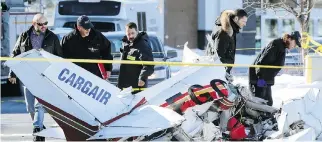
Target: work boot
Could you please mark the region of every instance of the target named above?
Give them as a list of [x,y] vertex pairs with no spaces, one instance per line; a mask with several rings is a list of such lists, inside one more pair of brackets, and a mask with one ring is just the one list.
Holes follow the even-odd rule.
[[[45,141],[45,137],[35,136],[34,135],[33,141]],[[40,132],[40,128],[36,127],[33,129],[33,133],[35,133]]]

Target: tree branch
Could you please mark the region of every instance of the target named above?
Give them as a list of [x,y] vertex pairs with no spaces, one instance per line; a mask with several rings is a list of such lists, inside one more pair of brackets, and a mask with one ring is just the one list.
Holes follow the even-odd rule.
[[250,7],[255,8],[259,8],[261,3],[260,0],[245,0],[243,1],[244,9],[246,6],[246,8]]
[[307,0],[308,4],[308,9],[305,14],[307,15],[307,17],[305,21],[305,23],[309,23],[310,17],[310,13],[313,8],[315,4],[316,0]]
[[291,10],[293,14],[297,17],[299,17],[300,13],[299,15],[299,12],[295,11],[293,7],[290,7]]
[[291,0],[298,6],[300,6],[297,2],[296,0]]
[[280,0],[279,2],[275,3],[263,2],[265,3],[261,4],[261,0],[243,0],[243,4],[245,9],[252,8],[261,8],[261,5],[263,5],[263,8],[260,10],[266,10],[271,9],[276,12],[275,8],[276,9],[277,9],[281,8],[290,13],[294,15],[296,16],[294,17],[300,18],[298,17],[302,14],[308,15],[312,10],[313,9],[316,2],[316,0],[306,0],[307,2],[307,11],[304,13],[299,12],[301,11],[296,11],[292,6],[287,3],[290,2],[295,2],[293,3],[297,6],[301,6],[300,5],[297,1],[298,0]]
[[[297,17],[298,17],[299,13],[298,12],[294,10],[294,8],[289,5],[288,6],[285,2],[287,0],[284,0],[284,3],[283,1],[281,7],[282,8],[289,12],[293,14]],[[296,1],[295,3],[298,5]]]
[[307,14],[307,18],[305,22],[305,23],[309,23],[310,17],[310,13]]
[[307,0],[308,5],[308,9],[305,13],[307,16],[309,14],[314,7],[315,3],[316,5],[316,0]]

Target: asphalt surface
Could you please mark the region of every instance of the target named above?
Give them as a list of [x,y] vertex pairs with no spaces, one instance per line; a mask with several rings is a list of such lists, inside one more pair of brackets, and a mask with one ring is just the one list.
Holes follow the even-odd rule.
[[[33,141],[32,131],[33,131],[32,121],[30,116],[27,112],[25,106],[24,97],[1,97],[1,141]],[[47,128],[54,125],[57,125],[55,121],[52,119],[48,113],[45,114],[44,124]],[[46,141],[62,141],[60,140],[50,139],[46,139]]]

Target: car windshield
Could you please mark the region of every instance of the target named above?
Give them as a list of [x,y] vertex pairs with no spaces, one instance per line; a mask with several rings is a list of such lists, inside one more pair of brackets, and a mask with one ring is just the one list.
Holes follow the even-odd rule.
[[[122,40],[123,36],[106,36],[107,39],[112,43],[111,47],[112,49],[112,53],[114,56],[115,57],[120,57],[120,48],[122,47],[122,43],[121,38]],[[162,51],[161,46],[157,38],[158,37],[152,36],[150,36],[149,39],[150,39],[149,42],[152,49],[153,54],[154,58],[164,58],[164,55]]]

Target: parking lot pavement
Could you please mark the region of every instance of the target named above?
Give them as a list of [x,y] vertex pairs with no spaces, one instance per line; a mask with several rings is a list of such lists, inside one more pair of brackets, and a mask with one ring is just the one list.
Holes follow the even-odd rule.
[[[29,114],[26,111],[24,100],[24,97],[5,97],[1,98],[1,141],[32,141],[33,139],[32,132],[33,130],[32,121]],[[48,113],[45,114],[44,124],[47,128],[54,125],[57,125],[53,119],[52,119]],[[51,139],[47,138],[46,141],[49,140],[49,141],[53,140],[57,141],[55,139]]]

